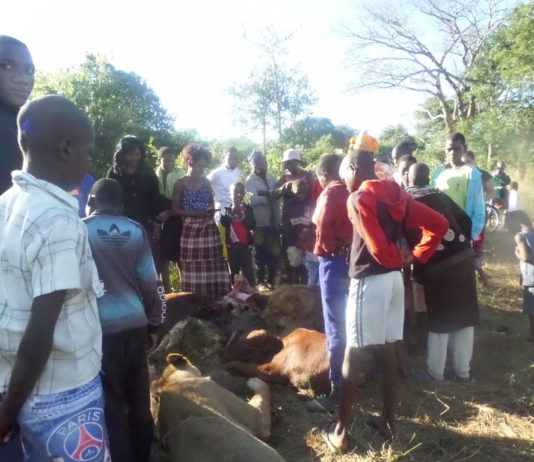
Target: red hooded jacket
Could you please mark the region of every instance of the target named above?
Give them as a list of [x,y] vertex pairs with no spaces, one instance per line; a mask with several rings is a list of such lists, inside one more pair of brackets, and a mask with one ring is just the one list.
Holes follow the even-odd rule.
[[422,263],[426,263],[435,252],[448,228],[448,221],[440,214],[420,203],[415,201],[395,182],[378,180],[369,180],[362,183],[359,189],[349,196],[347,203],[349,217],[353,225],[353,241],[351,250],[349,274],[353,279],[375,274],[381,274],[400,269],[403,263],[403,256],[398,243],[404,239],[404,229],[420,229],[422,233],[421,240],[412,250],[413,257]]

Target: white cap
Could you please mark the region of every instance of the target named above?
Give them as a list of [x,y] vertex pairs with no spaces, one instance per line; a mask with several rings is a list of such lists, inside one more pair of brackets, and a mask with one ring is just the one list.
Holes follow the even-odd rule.
[[295,149],[288,149],[284,151],[282,159],[282,163],[287,161],[292,160],[302,161],[301,155],[300,151],[299,151]]

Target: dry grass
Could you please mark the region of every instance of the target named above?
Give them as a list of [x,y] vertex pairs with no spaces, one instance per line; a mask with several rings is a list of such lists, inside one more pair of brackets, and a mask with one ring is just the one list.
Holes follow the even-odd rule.
[[[289,462],[332,462],[455,461],[481,461],[510,462],[534,460],[534,346],[526,341],[528,324],[521,312],[522,296],[518,281],[518,266],[513,253],[513,237],[501,232],[488,236],[485,269],[491,280],[491,287],[480,289],[481,322],[476,331],[473,370],[476,383],[467,385],[453,383],[437,386],[422,386],[409,379],[402,382],[399,389],[398,424],[399,437],[393,444],[385,443],[381,437],[364,423],[366,415],[380,410],[380,389],[377,380],[366,384],[357,397],[351,435],[350,452],[344,455],[332,455],[316,430],[324,415],[308,413],[294,390],[281,386],[272,386],[272,436],[270,443]],[[164,462],[167,457],[156,447],[151,461]],[[420,358],[411,362],[412,367],[421,367],[425,361]]]
[[[527,331],[526,319],[521,313],[521,290],[518,284],[518,268],[513,255],[512,238],[504,233],[498,233],[488,237],[485,268],[491,280],[491,287],[480,290],[481,322],[476,332],[473,373],[477,383],[422,386],[409,379],[401,383],[398,427],[399,437],[393,444],[385,443],[375,431],[365,425],[364,416],[378,411],[380,404],[379,382],[374,381],[366,385],[358,395],[351,435],[351,451],[344,455],[332,455],[320,437],[317,428],[322,416],[307,413],[294,391],[281,387],[273,387],[273,445],[288,461],[389,462],[400,460],[411,461],[511,461],[534,460],[534,346],[526,341]],[[420,358],[411,364],[415,367],[422,365]]]

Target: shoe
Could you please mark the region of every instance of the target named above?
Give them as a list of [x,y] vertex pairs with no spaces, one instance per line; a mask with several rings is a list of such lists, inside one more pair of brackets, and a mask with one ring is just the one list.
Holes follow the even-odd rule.
[[313,400],[306,403],[305,407],[307,411],[312,412],[324,412],[332,414],[336,412],[338,406],[332,399],[329,395],[322,395]]
[[430,374],[427,369],[418,369],[412,373],[412,377],[416,379],[419,382],[425,384],[445,384],[448,383],[444,380],[440,380],[436,379],[432,376]]
[[471,376],[467,377],[460,377],[455,374],[453,377],[453,381],[463,384],[472,384],[476,383],[476,379]]

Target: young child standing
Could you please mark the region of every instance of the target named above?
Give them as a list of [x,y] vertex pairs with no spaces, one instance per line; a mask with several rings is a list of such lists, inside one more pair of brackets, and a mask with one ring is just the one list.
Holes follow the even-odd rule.
[[252,243],[252,237],[251,232],[255,227],[254,213],[250,205],[243,203],[243,199],[245,195],[245,186],[239,182],[231,185],[230,190],[232,201],[232,205],[223,209],[220,219],[221,225],[225,227],[226,245],[228,249],[231,282],[233,285],[235,275],[242,271],[250,286],[255,287],[255,280],[252,265],[251,247]]
[[[94,145],[94,132],[85,114],[69,101],[55,95],[34,100],[20,110],[17,121],[20,145],[24,155],[24,171],[13,172],[14,185],[0,197],[0,351],[0,442],[5,443],[18,422],[22,438],[25,462],[46,462],[53,457],[69,460],[83,460],[90,453],[92,462],[109,462],[109,456],[102,387],[99,375],[101,364],[101,330],[96,299],[100,291],[100,285],[87,238],[87,230],[78,217],[78,202],[69,193],[88,172]],[[8,460],[0,448],[0,461]]]
[[521,232],[515,235],[516,248],[515,253],[520,262],[521,278],[521,283],[524,289],[523,296],[523,309],[525,314],[529,316],[529,341],[534,342],[534,229],[531,221],[527,214],[523,211],[514,211],[517,217],[521,226]]
[[114,179],[101,179],[96,182],[90,193],[88,205],[91,213],[84,221],[87,226],[89,241],[94,259],[105,288],[105,295],[97,300],[103,334],[102,378],[105,397],[105,413],[107,426],[109,430],[111,455],[114,462],[146,462],[149,458],[153,423],[150,411],[150,400],[148,370],[146,357],[147,335],[150,335],[150,344],[154,346],[157,329],[161,323],[164,304],[164,290],[159,284],[150,247],[149,237],[141,225],[120,215],[123,199],[122,186]]

